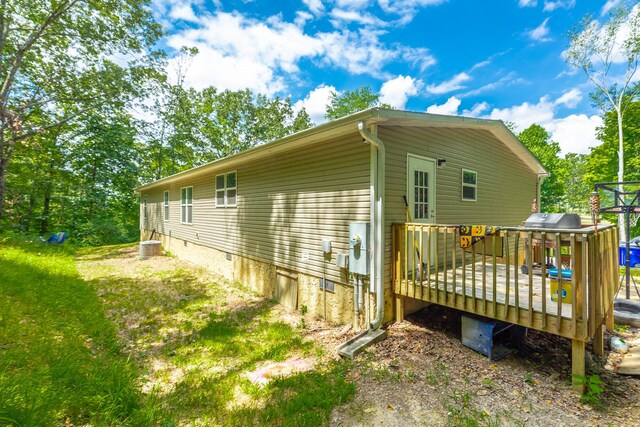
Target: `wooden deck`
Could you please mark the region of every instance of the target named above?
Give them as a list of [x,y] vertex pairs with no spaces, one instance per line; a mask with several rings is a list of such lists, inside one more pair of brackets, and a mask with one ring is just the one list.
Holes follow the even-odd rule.
[[[392,272],[397,318],[403,318],[403,298],[413,298],[563,336],[572,339],[572,372],[584,376],[584,355],[586,342],[594,339],[594,351],[598,354],[604,353],[603,325],[613,328],[613,300],[618,281],[618,252],[617,229],[609,225],[597,230],[593,227],[574,230],[545,230],[520,227],[501,227],[494,236],[486,238],[467,249],[461,249],[459,243],[459,226],[408,223],[393,225],[392,240],[393,259]],[[553,264],[572,271],[570,281],[562,283],[572,291],[564,302],[551,300],[551,279],[548,275],[546,264]],[[541,261],[538,274],[534,274],[534,261]],[[522,265],[526,266],[526,275],[521,272]]]
[[[464,270],[461,266],[453,270],[440,271],[437,276],[433,271],[428,277],[420,280],[418,271],[416,284],[410,276],[408,286],[417,286],[410,294],[421,296],[430,291],[433,295],[445,295],[454,293],[461,298],[466,296],[487,302],[480,314],[491,317],[496,313],[497,304],[506,305],[515,310],[515,306],[528,311],[531,306],[534,312],[556,315],[560,307],[562,318],[572,319],[572,308],[570,303],[559,304],[551,299],[551,280],[549,276],[544,278],[540,275],[532,275],[532,280],[529,284],[528,276],[521,273],[520,268],[516,266],[511,266],[508,271],[505,265],[499,264],[494,268],[492,264],[485,265],[478,264],[474,265],[467,265]],[[490,281],[490,286],[474,286],[475,281],[471,280],[472,277],[481,277],[484,273]],[[571,282],[563,282],[563,290],[571,287]],[[512,286],[514,290],[507,292],[507,286]],[[517,276],[526,280],[514,280]],[[495,280],[495,299],[494,294],[493,280]],[[510,281],[506,280],[509,275]]]

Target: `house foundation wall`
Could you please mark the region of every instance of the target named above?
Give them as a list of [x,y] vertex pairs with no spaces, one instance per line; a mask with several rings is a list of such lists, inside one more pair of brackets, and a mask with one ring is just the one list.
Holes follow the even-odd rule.
[[[167,235],[156,233],[153,238],[162,242],[163,249],[180,258],[204,267],[230,283],[238,283],[267,298],[276,299],[277,274],[285,268],[233,254],[229,254],[219,250]],[[322,278],[286,269],[297,278],[297,310],[305,306],[308,313],[333,323],[344,324],[353,323],[356,329],[367,328],[367,318],[375,318],[375,293],[368,293],[363,300],[363,312],[356,318],[354,314],[353,289],[351,285],[335,282],[333,291],[323,291],[320,285]],[[383,322],[388,323],[394,319],[393,293],[389,287],[385,291],[385,313]],[[141,241],[151,238],[151,231],[141,230]]]

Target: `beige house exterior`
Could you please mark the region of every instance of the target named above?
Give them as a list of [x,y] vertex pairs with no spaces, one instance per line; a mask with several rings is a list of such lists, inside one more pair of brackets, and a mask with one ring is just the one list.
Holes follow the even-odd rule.
[[[436,115],[374,108],[323,124],[220,160],[146,184],[136,189],[141,195],[141,240],[149,239],[153,230],[165,249],[177,256],[208,267],[228,280],[241,283],[294,309],[304,306],[311,312],[338,323],[355,322],[362,326],[374,317],[378,300],[366,285],[364,307],[358,319],[354,319],[353,285],[348,270],[337,266],[336,256],[349,253],[349,223],[371,220],[374,174],[381,174],[378,188],[383,208],[380,217],[384,226],[384,322],[393,317],[391,286],[391,223],[407,223],[406,195],[413,222],[460,224],[518,225],[530,214],[533,200],[539,198],[539,186],[547,173],[537,160],[500,121]],[[331,241],[331,254],[323,253],[323,240]],[[384,156],[379,152],[371,141],[384,142]],[[322,291],[322,277],[332,290]]]

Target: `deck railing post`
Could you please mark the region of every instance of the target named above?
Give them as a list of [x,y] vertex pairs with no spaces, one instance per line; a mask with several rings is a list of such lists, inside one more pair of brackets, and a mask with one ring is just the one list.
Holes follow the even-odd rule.
[[585,285],[587,278],[587,242],[586,235],[581,234],[579,240],[576,240],[573,272],[575,276],[575,316],[578,323],[578,330],[574,335],[583,339],[588,336],[588,320],[585,309],[587,295]]

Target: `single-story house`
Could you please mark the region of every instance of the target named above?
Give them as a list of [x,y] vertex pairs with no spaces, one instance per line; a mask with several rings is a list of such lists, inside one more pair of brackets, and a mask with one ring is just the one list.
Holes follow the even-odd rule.
[[[206,266],[230,280],[242,283],[293,308],[305,306],[308,311],[336,322],[372,322],[377,325],[393,318],[392,283],[391,224],[411,221],[419,223],[518,225],[530,214],[533,200],[539,200],[540,184],[548,172],[501,121],[373,108],[317,126],[234,155],[140,186],[140,221],[141,239],[149,239],[152,233],[174,255]],[[370,263],[370,276],[351,275],[343,257],[350,252],[350,224],[354,222],[369,222],[368,244],[362,245]]]

